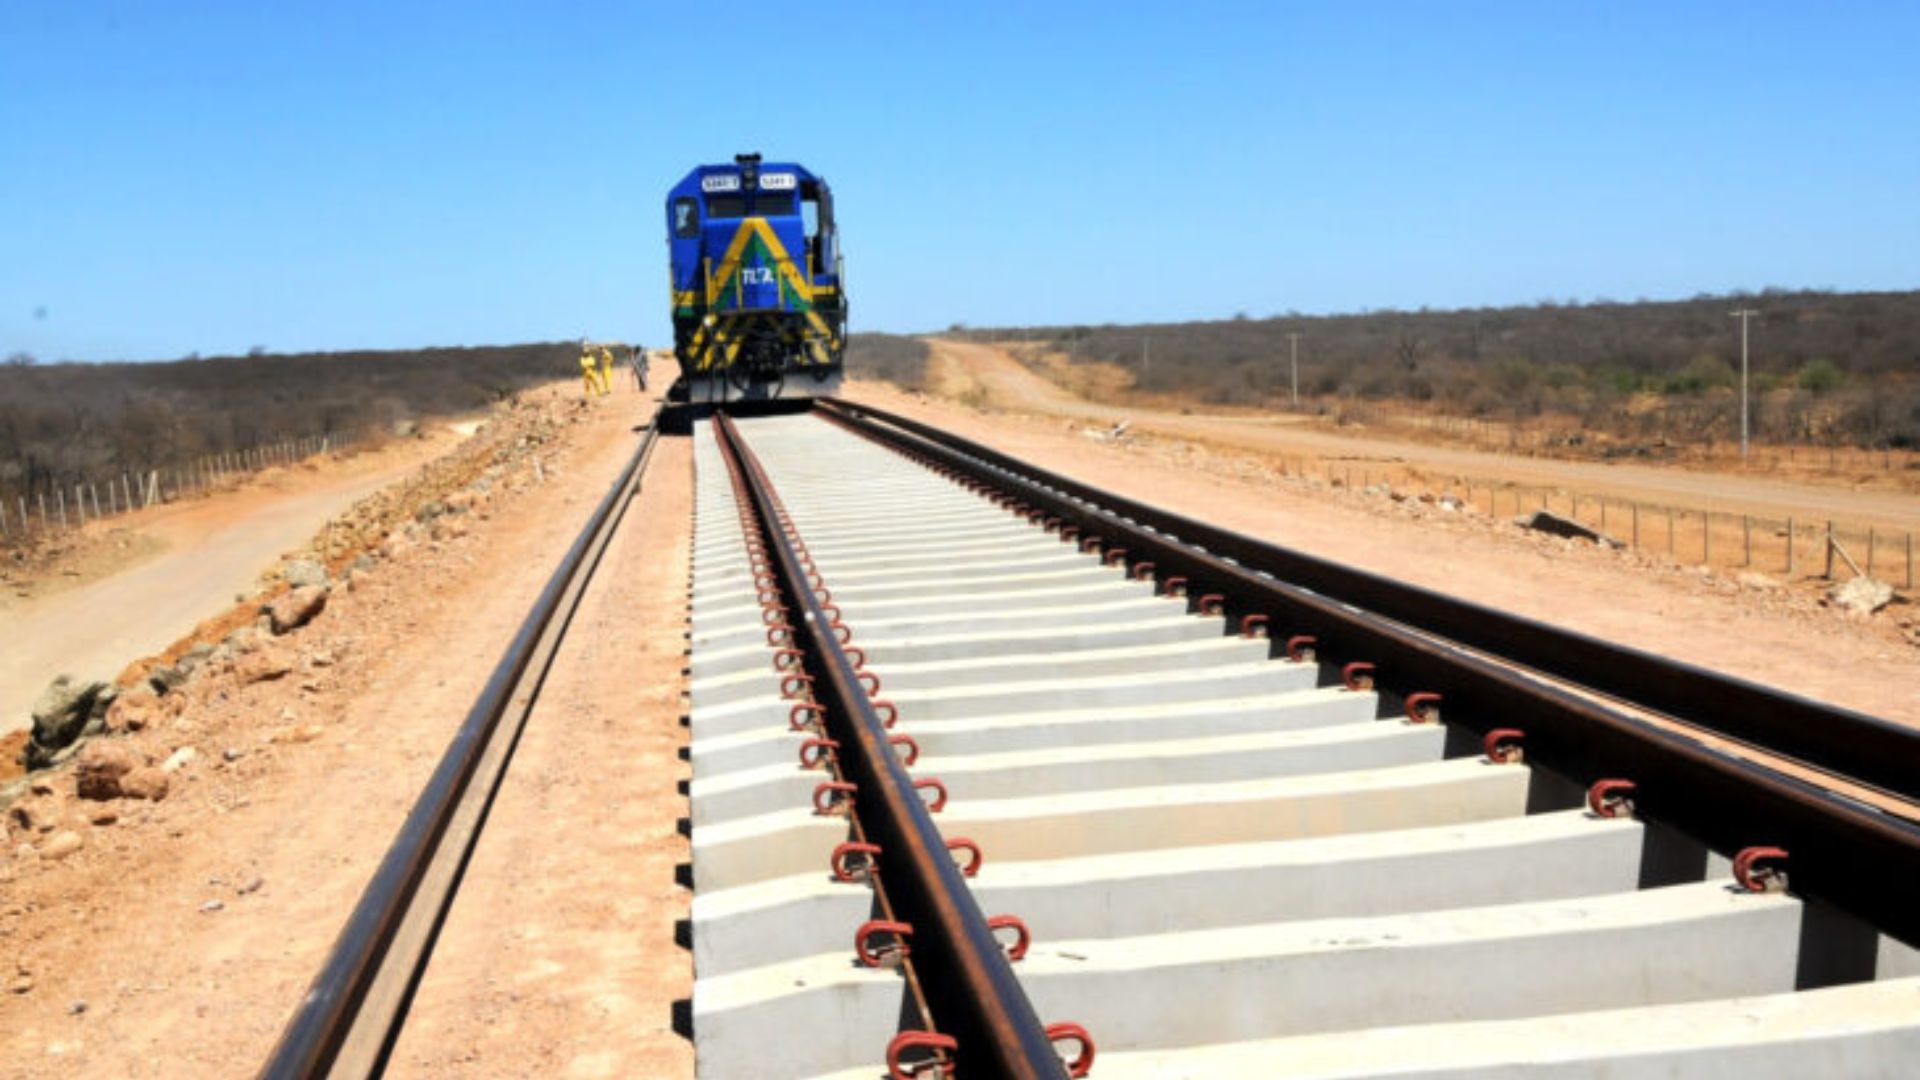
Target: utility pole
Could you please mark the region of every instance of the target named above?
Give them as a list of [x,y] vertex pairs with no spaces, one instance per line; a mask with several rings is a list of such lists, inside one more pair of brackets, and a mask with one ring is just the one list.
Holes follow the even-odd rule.
[[1290,343],[1291,391],[1292,405],[1297,407],[1299,403],[1298,380],[1297,344],[1300,336],[1299,332],[1289,332],[1287,336]]
[[1741,320],[1741,394],[1740,453],[1743,463],[1747,460],[1749,452],[1748,356],[1749,352],[1749,320],[1759,314],[1756,310],[1743,308],[1732,312],[1731,316]]

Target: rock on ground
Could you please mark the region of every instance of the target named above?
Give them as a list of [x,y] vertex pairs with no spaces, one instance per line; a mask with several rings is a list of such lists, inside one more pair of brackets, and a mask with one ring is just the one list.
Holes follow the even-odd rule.
[[1865,577],[1856,577],[1833,588],[1828,595],[1834,605],[1851,615],[1863,617],[1879,610],[1891,602],[1894,592],[1893,587],[1889,584]]
[[235,675],[243,685],[278,679],[289,673],[293,667],[293,658],[286,649],[278,646],[270,646],[260,648],[240,656],[235,660],[234,667]]
[[117,741],[96,740],[87,744],[77,756],[75,768],[76,793],[83,799],[106,800],[121,797],[123,793],[123,783],[131,772],[144,766],[145,761],[129,747]]
[[52,763],[59,752],[75,743],[93,720],[100,719],[104,725],[104,715],[112,700],[110,689],[105,682],[76,680],[71,675],[61,674],[49,685],[35,702],[32,712],[32,732],[26,754],[27,768],[43,768]]
[[324,609],[327,599],[327,589],[317,586],[306,586],[291,590],[270,604],[267,612],[271,620],[272,629],[275,634],[285,634],[308,623]]
[[1616,548],[1622,546],[1620,542],[1576,521],[1541,509],[1520,520],[1522,527],[1560,537],[1572,539],[1583,539]]
[[330,582],[324,566],[317,559],[297,558],[287,561],[283,568],[282,577],[292,588],[323,587]]

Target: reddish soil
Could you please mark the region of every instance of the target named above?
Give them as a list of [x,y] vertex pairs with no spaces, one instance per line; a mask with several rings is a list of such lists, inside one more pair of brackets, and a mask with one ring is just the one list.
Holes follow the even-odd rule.
[[[39,774],[45,792],[0,815],[0,1059],[6,1076],[212,1077],[254,1075],[321,962],[365,883],[448,740],[586,515],[622,466],[653,403],[627,390],[582,407],[572,396],[545,398],[499,423],[541,422],[552,440],[512,455],[483,500],[390,551],[309,624],[265,648],[291,670],[277,679],[253,682],[216,662],[180,691],[185,710],[142,731],[103,740],[157,760],[191,746],[196,756],[172,775],[165,799],[76,799],[71,768]],[[494,1064],[476,1034],[484,1010],[517,992],[507,985],[547,961],[530,953],[504,953],[484,976],[504,978],[501,998],[444,977],[464,969],[434,970],[436,994],[444,987],[464,1015],[410,1033],[404,1060],[433,1076],[459,1070],[515,1074],[561,1073],[572,1058],[613,1046],[613,1025],[590,1019],[622,992],[623,1074],[686,1070],[690,1053],[666,1034],[674,998],[686,995],[687,955],[673,943],[680,625],[639,637],[608,627],[604,641],[584,627],[606,628],[626,604],[659,604],[662,592],[684,593],[686,497],[668,478],[651,481],[589,596],[580,637],[591,654],[568,661],[538,715],[503,795],[502,831],[480,854],[474,896],[498,902],[488,867],[519,858],[529,829],[548,847],[554,888],[587,878],[625,888],[617,910],[599,893],[578,916],[630,938],[606,970],[630,963],[623,982],[601,980],[588,967],[572,987],[592,999],[570,1024],[544,1033],[552,1055]],[[414,1034],[464,1039],[469,1052],[420,1045]],[[456,910],[449,940],[466,941],[471,909]],[[687,468],[670,453],[655,462],[660,473]],[[482,931],[481,937],[531,948],[530,940]]]
[[109,681],[133,658],[161,651],[200,622],[228,610],[237,594],[253,591],[256,576],[286,551],[300,545],[331,516],[453,446],[463,437],[442,424],[427,438],[390,441],[372,452],[313,458],[291,469],[272,468],[220,493],[145,510],[89,525],[68,556],[33,578],[17,574],[0,605],[0,632],[10,645],[0,656],[0,734],[29,727],[32,701],[58,673]]

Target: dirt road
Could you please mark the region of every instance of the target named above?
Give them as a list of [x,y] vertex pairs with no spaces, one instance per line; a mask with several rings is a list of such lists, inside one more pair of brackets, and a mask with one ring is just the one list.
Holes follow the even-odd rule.
[[1599,495],[1780,519],[1834,519],[1904,531],[1920,531],[1920,500],[1906,494],[1797,483],[1766,477],[1721,474],[1638,464],[1608,464],[1519,457],[1326,431],[1293,415],[1188,414],[1099,404],[1077,397],[994,346],[934,341],[929,380],[940,395],[958,400],[981,400],[994,409],[1114,422],[1126,420],[1138,431],[1263,452],[1357,462],[1403,463],[1443,475],[1464,475],[1538,487],[1568,487]]
[[[1050,469],[1263,539],[1487,605],[1902,722],[1920,725],[1920,649],[1900,643],[1899,619],[1912,617],[1913,607],[1899,604],[1867,622],[1850,621],[1814,604],[1818,584],[1750,586],[1660,557],[1549,538],[1470,509],[1450,514],[1413,499],[1399,501],[1280,475],[1257,458],[1262,449],[1283,445],[1288,453],[1314,453],[1282,428],[1232,427],[1226,435],[1209,418],[1109,408],[1076,399],[993,348],[937,343],[930,396],[904,393],[887,384],[851,383],[844,396],[913,415]],[[1096,417],[1102,427],[1121,419],[1165,437],[1153,440],[1092,441],[1070,427]],[[1742,499],[1765,499],[1721,478],[1683,474],[1661,481],[1738,490]],[[1551,470],[1566,463],[1522,460],[1513,468]],[[1386,444],[1379,451],[1412,456],[1427,448]],[[1242,451],[1225,442],[1245,430],[1257,434]],[[1340,440],[1333,447],[1350,456],[1357,445]]]
[[[53,819],[46,830],[0,815],[0,1077],[239,1077],[255,1075],[421,787],[553,568],[630,453],[653,400],[627,391],[587,405],[564,393],[515,412],[547,419],[477,438],[523,448],[494,470],[483,502],[406,542],[390,542],[370,573],[335,591],[318,620],[272,645],[293,670],[258,682],[215,664],[178,690],[185,710],[117,743],[159,759],[194,748],[163,801],[77,799],[71,768],[50,773],[32,814]],[[403,1070],[431,1075],[687,1075],[692,1051],[671,1029],[673,1003],[690,985],[690,962],[672,933],[687,900],[672,875],[686,848],[674,825],[685,804],[676,791],[681,610],[687,571],[687,457],[668,450],[601,571],[575,628],[586,651],[556,670],[497,807],[501,832],[482,847],[472,876],[475,903],[457,905],[447,931],[460,950],[429,970],[433,996],[455,1009],[428,1013],[403,1044]],[[82,841],[59,857],[38,853],[64,829]],[[519,1014],[526,994],[537,1002],[526,1027],[487,1027]],[[468,956],[477,941],[497,950]]]
[[441,452],[464,435],[449,427],[430,439],[395,443],[377,452],[315,469],[272,470],[237,490],[156,509],[108,524],[129,531],[148,556],[76,587],[42,594],[0,611],[0,636],[8,645],[0,655],[0,735],[29,727],[32,701],[58,673],[109,681],[132,660],[161,651],[202,621],[226,610],[281,554],[300,545],[329,518]]

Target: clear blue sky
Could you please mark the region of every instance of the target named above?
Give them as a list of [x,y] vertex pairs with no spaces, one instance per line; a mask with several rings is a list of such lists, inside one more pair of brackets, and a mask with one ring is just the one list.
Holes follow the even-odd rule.
[[23,349],[47,358],[146,358],[246,350],[489,343],[619,334],[658,344],[667,334],[662,192],[691,166],[749,149],[806,163],[835,184],[856,328],[902,331],[968,324],[1133,321],[1566,299],[1661,297],[1771,285],[1872,289],[1920,287],[1920,4],[1569,3],[571,4],[5,0],[0,14],[0,353]]

